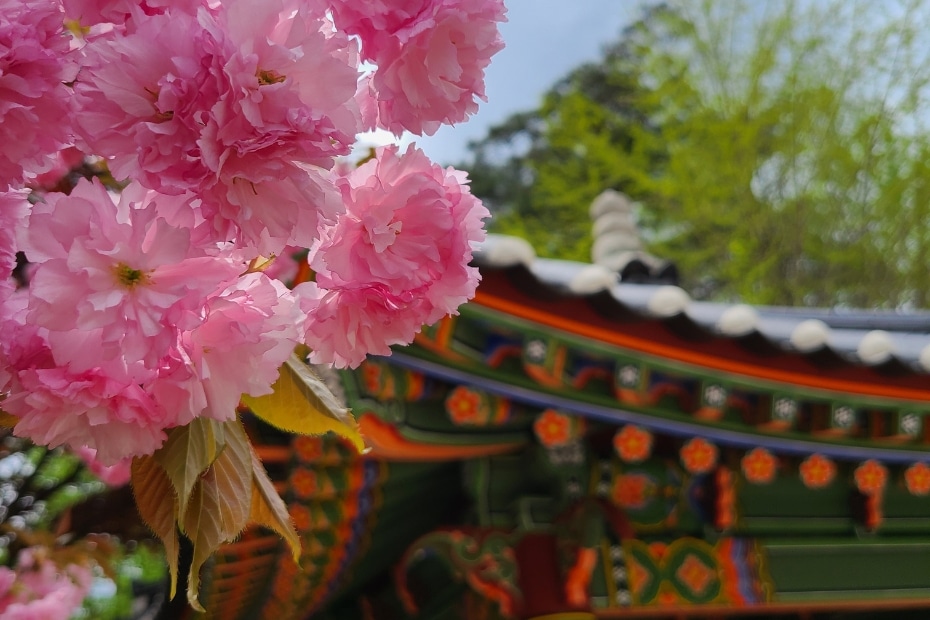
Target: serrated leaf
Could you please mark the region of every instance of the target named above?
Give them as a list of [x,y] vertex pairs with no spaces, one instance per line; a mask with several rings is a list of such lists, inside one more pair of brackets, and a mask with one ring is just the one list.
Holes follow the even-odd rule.
[[154,458],[167,474],[177,494],[179,502],[179,515],[186,515],[188,501],[197,479],[217,458],[222,451],[225,444],[225,429],[221,423],[207,418],[196,418],[189,424],[172,430],[163,446],[154,454]]
[[349,410],[340,404],[321,378],[296,355],[292,355],[281,367],[279,377],[272,387],[273,394],[256,397],[243,395],[242,400],[256,415],[275,427],[290,432],[308,435],[321,435],[331,431],[349,440],[361,453],[366,449],[355,419]]
[[228,540],[235,538],[247,525],[250,511],[252,480],[253,476],[251,456],[252,452],[250,443],[242,425],[237,419],[223,424],[226,440],[225,448],[212,465],[216,481],[216,489],[219,494],[220,514],[223,524],[223,530]]
[[179,544],[177,529],[178,500],[172,484],[166,473],[152,456],[141,456],[133,459],[131,466],[131,483],[138,511],[143,520],[164,545],[170,574],[170,598],[174,598],[176,593],[178,577]]
[[194,549],[187,586],[187,599],[192,608],[200,612],[205,611],[199,601],[200,569],[213,552],[217,550],[225,540],[223,524],[219,512],[218,495],[215,491],[216,482],[214,470],[210,468],[198,480],[193,489],[187,512],[182,522],[182,528],[193,543]]
[[201,567],[222,544],[234,540],[247,525],[251,506],[252,474],[251,450],[244,430],[238,421],[223,423],[226,437],[225,448],[194,486],[187,510],[182,521],[183,531],[193,542],[193,556],[188,580],[187,595],[189,604],[198,611],[204,611],[198,600]]
[[301,543],[288,512],[287,506],[274,488],[260,460],[253,450],[250,450],[252,467],[252,492],[249,522],[267,527],[280,535],[286,541],[290,548],[295,562],[299,561],[301,549]]

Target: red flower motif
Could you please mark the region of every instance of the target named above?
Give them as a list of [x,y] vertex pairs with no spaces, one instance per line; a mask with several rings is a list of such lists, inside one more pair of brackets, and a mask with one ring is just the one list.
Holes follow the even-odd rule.
[[625,426],[615,434],[613,441],[614,448],[623,461],[631,463],[638,463],[648,458],[651,453],[653,442],[653,436],[649,431],[635,425],[630,424]]
[[465,386],[458,386],[447,396],[445,404],[447,413],[455,425],[479,425],[487,421],[488,415],[487,407],[481,394]]
[[918,462],[910,466],[905,472],[905,482],[908,489],[913,495],[922,496],[930,494],[930,466],[923,462]]
[[290,477],[290,486],[297,497],[301,499],[308,499],[316,492],[318,487],[317,482],[317,477],[314,472],[301,468],[293,471]]
[[718,456],[718,450],[714,445],[700,437],[695,437],[688,441],[681,449],[680,454],[681,460],[688,472],[694,474],[701,474],[709,472],[717,462]]
[[860,492],[866,495],[874,495],[880,493],[883,489],[887,481],[888,473],[886,468],[877,461],[871,459],[866,461],[856,468],[854,475],[856,484]]
[[615,479],[612,491],[612,499],[615,504],[623,508],[636,509],[643,508],[648,502],[650,496],[654,495],[656,486],[654,482],[649,476],[642,474],[625,474],[619,476]]
[[813,454],[800,464],[800,473],[802,480],[807,487],[813,489],[825,487],[831,483],[835,476],[836,472],[835,464],[829,459],[819,454]]
[[546,447],[553,447],[566,444],[572,437],[572,421],[568,416],[551,409],[547,409],[538,417],[534,423],[534,430],[541,444]]
[[314,462],[322,456],[324,451],[322,438],[318,436],[309,436],[304,435],[295,437],[291,444],[293,448],[300,460],[307,462]]
[[776,474],[777,464],[777,460],[767,449],[758,447],[745,454],[741,461],[742,470],[746,479],[750,482],[756,484],[767,484],[773,481]]
[[295,528],[300,532],[306,531],[310,529],[312,524],[312,516],[310,511],[305,505],[293,503],[289,505],[288,509],[290,516]]

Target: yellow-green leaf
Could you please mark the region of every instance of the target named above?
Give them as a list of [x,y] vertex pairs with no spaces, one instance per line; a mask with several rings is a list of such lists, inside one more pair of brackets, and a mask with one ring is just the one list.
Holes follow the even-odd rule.
[[154,458],[164,470],[173,485],[179,499],[179,515],[187,515],[187,504],[194,486],[199,476],[217,459],[225,444],[225,429],[221,423],[207,418],[195,418],[190,424],[173,429],[169,434],[165,444],[154,454]]
[[150,455],[133,458],[131,466],[131,483],[138,510],[142,518],[164,545],[170,574],[170,598],[174,598],[177,589],[178,573],[179,543],[177,529],[178,500],[172,484],[162,467]]
[[356,422],[350,411],[340,404],[321,378],[296,355],[292,355],[282,366],[279,377],[273,386],[273,394],[256,397],[245,395],[241,399],[256,415],[272,425],[285,431],[309,435],[320,435],[331,431],[351,441],[360,452],[366,449]]
[[282,536],[289,546],[295,562],[299,561],[301,549],[301,543],[288,512],[287,507],[274,488],[258,456],[251,450],[252,476],[252,492],[249,522],[267,527]]

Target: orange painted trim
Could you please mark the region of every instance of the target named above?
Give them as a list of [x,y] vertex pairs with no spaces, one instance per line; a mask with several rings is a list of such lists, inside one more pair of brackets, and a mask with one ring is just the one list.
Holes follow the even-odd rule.
[[367,456],[381,459],[399,461],[444,461],[504,454],[520,447],[521,443],[510,443],[469,446],[444,446],[414,442],[405,438],[392,426],[371,413],[365,413],[358,418],[360,430],[370,448]]
[[643,618],[661,618],[665,620],[672,618],[716,618],[737,615],[744,617],[755,615],[788,614],[798,614],[810,612],[829,612],[833,613],[842,611],[859,612],[882,610],[925,609],[930,610],[930,598],[917,598],[911,599],[901,598],[896,600],[863,599],[843,601],[813,601],[804,603],[784,602],[776,602],[739,606],[732,606],[717,604],[695,605],[680,605],[664,607],[652,606],[600,609],[593,612],[597,619],[628,620]]
[[486,293],[478,289],[472,303],[496,310],[530,321],[602,342],[675,361],[733,374],[784,384],[801,386],[813,389],[914,401],[930,401],[930,390],[924,390],[819,377],[759,366],[722,358],[704,353],[663,344],[552,314]]
[[284,463],[289,462],[293,454],[292,449],[288,446],[258,445],[252,445],[256,454],[263,463],[267,462],[272,463]]

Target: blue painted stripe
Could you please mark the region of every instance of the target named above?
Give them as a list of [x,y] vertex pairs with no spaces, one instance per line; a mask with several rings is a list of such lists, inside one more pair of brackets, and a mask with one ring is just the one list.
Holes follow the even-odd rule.
[[578,401],[552,394],[544,393],[476,375],[426,360],[396,352],[390,357],[382,358],[388,363],[414,370],[441,380],[475,386],[492,393],[537,407],[560,409],[585,417],[612,423],[634,423],[654,431],[676,436],[687,437],[698,435],[721,444],[743,448],[763,447],[781,453],[803,455],[817,453],[839,460],[854,460],[875,459],[888,463],[912,463],[916,461],[930,461],[930,449],[921,450],[842,445],[784,437],[743,432],[684,421],[666,419],[627,410]]
[[754,554],[754,550],[751,544],[748,540],[740,538],[733,538],[731,547],[732,555],[730,559],[732,563],[736,568],[738,574],[738,578],[737,582],[738,590],[745,601],[751,604],[757,604],[762,602],[756,591],[757,585],[757,580],[751,568]]

